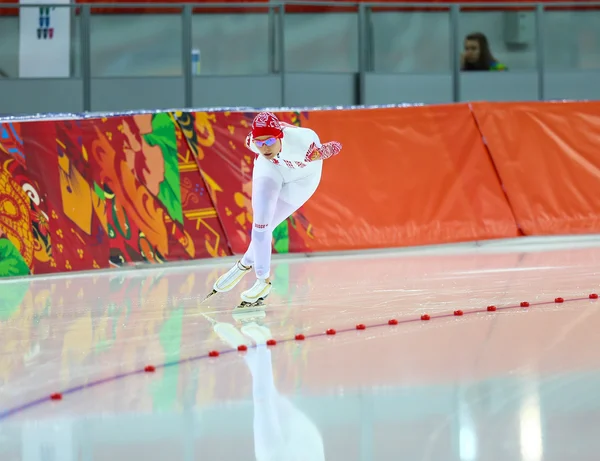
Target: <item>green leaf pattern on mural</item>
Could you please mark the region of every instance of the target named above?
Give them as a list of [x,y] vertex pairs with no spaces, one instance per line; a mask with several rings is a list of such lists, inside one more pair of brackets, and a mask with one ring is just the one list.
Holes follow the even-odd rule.
[[154,114],[152,121],[152,132],[144,135],[145,141],[151,146],[159,146],[162,152],[165,166],[164,180],[160,183],[158,198],[167,209],[170,217],[181,224],[183,224],[183,215],[181,199],[180,178],[178,166],[177,147],[176,133],[174,123],[169,114]]
[[288,220],[285,220],[275,228],[273,232],[274,244],[274,248],[277,253],[289,253],[289,235]]
[[0,277],[22,276],[27,275],[30,273],[29,267],[18,250],[12,242],[5,238],[0,238]]
[[95,182],[93,183],[94,187],[94,190],[96,194],[100,200],[105,200],[105,191]]
[[[0,238],[0,277],[24,276],[29,274],[30,270],[25,261],[13,243],[8,238]],[[8,319],[17,312],[29,288],[29,284],[25,283],[18,283],[9,288],[4,289],[0,298],[0,321]]]

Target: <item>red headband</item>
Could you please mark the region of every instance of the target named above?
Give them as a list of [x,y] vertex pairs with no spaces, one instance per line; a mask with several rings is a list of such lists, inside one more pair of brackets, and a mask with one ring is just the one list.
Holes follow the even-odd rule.
[[273,113],[269,112],[260,112],[254,119],[252,123],[252,137],[255,138],[263,136],[272,136],[280,139],[283,135],[282,129],[279,121]]

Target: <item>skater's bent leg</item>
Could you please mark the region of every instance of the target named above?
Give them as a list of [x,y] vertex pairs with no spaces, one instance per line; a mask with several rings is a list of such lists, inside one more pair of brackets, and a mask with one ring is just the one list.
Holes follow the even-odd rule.
[[251,243],[247,252],[242,260],[242,264],[246,266],[253,265],[258,279],[267,279],[270,274],[269,268],[270,264],[271,240],[272,232],[270,224],[273,219],[282,186],[282,179],[270,176],[258,176],[253,179],[252,205],[253,209],[253,227],[251,237]]
[[264,279],[269,278],[270,274],[272,244],[272,231],[284,220],[303,205],[314,193],[318,186],[321,177],[320,170],[315,174],[304,178],[300,180],[284,184],[281,178],[274,176],[270,173],[264,177],[255,176],[253,180],[253,191],[252,202],[254,218],[251,241],[249,248],[241,261],[244,266],[253,266],[258,279]]
[[254,265],[254,246],[251,239],[251,241],[246,252],[242,257],[241,260],[241,264],[246,267],[250,267]]
[[[295,212],[300,207],[291,205],[278,199],[275,209],[274,215],[270,224],[271,234],[273,230]],[[254,265],[255,245],[252,240],[246,252],[240,261],[244,266],[249,267]]]
[[252,230],[252,243],[254,251],[254,267],[257,278],[263,280],[270,277],[271,252],[272,248],[272,231],[269,225],[265,223],[264,227],[257,227],[255,224]]

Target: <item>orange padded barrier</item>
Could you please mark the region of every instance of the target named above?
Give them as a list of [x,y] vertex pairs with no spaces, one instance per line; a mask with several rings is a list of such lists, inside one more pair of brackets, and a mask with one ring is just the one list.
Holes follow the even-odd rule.
[[386,109],[325,111],[311,112],[303,125],[313,128],[323,141],[334,139],[343,143],[344,149],[340,155],[325,162],[322,182],[315,196],[304,206],[304,214],[313,227],[315,237],[310,246],[316,251],[376,248],[451,242],[517,236],[517,227],[467,104]]
[[576,234],[600,232],[600,102],[541,103],[477,103],[472,105],[473,112],[503,183],[518,224],[525,235]]

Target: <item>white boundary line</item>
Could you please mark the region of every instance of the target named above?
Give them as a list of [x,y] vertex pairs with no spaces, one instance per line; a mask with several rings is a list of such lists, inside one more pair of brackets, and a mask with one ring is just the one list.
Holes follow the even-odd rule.
[[[495,239],[457,243],[365,250],[340,251],[305,253],[273,254],[273,261],[286,262],[302,259],[358,259],[372,257],[389,258],[398,257],[434,255],[438,256],[477,253],[490,253],[525,252],[529,253],[541,251],[588,248],[600,246],[600,234],[586,234],[588,235],[518,237],[502,239]],[[0,278],[0,286],[27,280],[34,282],[45,280],[99,276],[109,274],[122,275],[169,269],[182,269],[200,266],[210,266],[217,267],[229,265],[241,256],[232,256],[182,261],[167,262],[162,264],[153,264],[143,263],[107,269],[90,270],[5,278]]]

